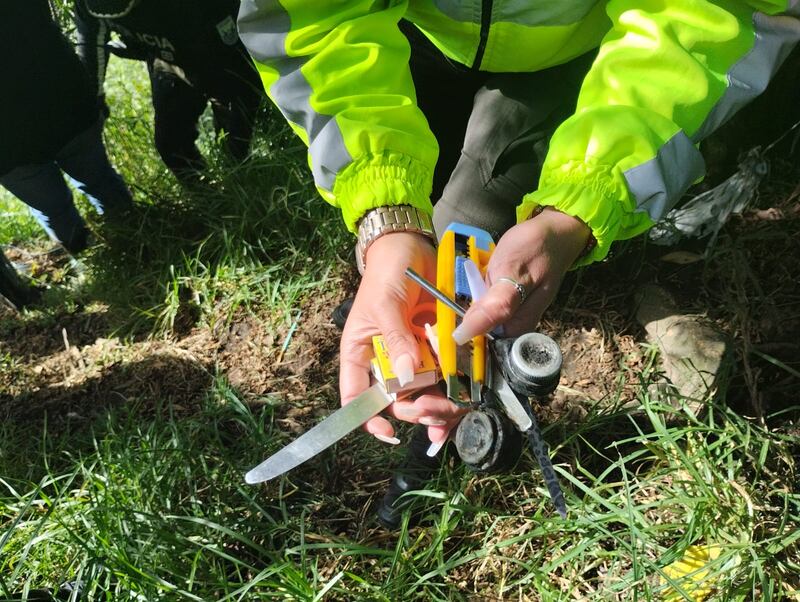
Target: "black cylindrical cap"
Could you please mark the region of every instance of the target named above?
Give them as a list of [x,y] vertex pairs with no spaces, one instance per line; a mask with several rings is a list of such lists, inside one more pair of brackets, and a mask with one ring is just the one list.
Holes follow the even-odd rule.
[[502,360],[502,367],[504,375],[513,389],[521,394],[529,396],[539,396],[551,393],[558,385],[562,363],[562,355],[557,343],[552,338],[540,333],[528,333],[516,338],[510,346],[505,348]]

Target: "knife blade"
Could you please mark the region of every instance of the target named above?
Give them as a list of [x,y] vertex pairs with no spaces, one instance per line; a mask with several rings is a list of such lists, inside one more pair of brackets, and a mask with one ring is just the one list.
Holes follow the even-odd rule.
[[337,410],[311,429],[248,472],[245,476],[245,480],[249,485],[266,481],[281,475],[310,459],[335,443],[387,407],[394,401],[394,396],[388,395],[382,385],[378,383],[369,388],[346,405]]
[[531,427],[532,421],[526,410],[497,367],[497,360],[493,356],[491,376],[492,374],[491,388],[501,403],[507,415],[515,424],[520,431],[524,433]]

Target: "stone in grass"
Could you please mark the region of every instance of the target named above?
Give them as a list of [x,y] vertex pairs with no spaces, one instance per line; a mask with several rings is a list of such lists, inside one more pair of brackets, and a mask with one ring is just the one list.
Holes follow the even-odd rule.
[[665,380],[650,387],[650,392],[657,399],[676,407],[683,405],[696,415],[706,401],[713,397],[726,383],[730,365],[729,344],[726,337],[710,325],[700,316],[680,313],[672,296],[664,289],[656,285],[646,285],[637,292],[638,307],[636,317],[645,329],[649,340],[657,346]]

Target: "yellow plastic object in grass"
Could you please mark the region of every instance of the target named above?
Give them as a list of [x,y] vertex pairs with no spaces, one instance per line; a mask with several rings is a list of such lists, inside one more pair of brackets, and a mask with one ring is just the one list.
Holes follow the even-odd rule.
[[662,586],[667,586],[663,600],[667,602],[676,602],[687,599],[678,589],[670,584],[667,577],[679,586],[683,592],[689,596],[689,600],[696,602],[703,602],[714,590],[717,583],[717,575],[710,575],[708,565],[718,559],[722,550],[719,545],[694,545],[687,548],[682,558],[664,567],[660,581]]

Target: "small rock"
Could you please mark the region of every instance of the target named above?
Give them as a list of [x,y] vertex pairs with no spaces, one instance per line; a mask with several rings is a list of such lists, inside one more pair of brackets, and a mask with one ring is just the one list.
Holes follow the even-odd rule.
[[725,336],[707,323],[699,316],[679,313],[674,300],[667,291],[657,285],[646,285],[637,294],[638,302],[637,319],[644,327],[651,342],[658,346],[664,374],[675,391],[658,384],[657,390],[669,399],[675,393],[687,400],[690,409],[696,412],[704,400],[719,389],[727,375],[729,345]]

